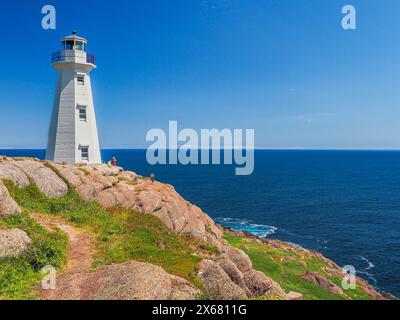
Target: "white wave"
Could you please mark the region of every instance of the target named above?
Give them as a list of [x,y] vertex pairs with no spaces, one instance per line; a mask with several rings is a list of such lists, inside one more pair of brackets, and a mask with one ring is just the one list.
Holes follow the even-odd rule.
[[357,256],[357,259],[360,260],[364,261],[367,265],[365,268],[360,271],[357,270],[356,273],[360,275],[364,275],[373,286],[376,287],[378,282],[377,280],[372,273],[368,272],[368,270],[370,270],[374,268],[375,266],[376,265],[366,258],[362,256]]
[[371,261],[366,258],[362,256],[359,256],[359,260],[360,259],[366,262],[368,266],[363,270],[365,271],[375,268],[375,264],[371,262]]
[[273,226],[270,226],[262,224],[253,223],[246,219],[242,219],[226,217],[222,217],[220,218],[216,218],[215,220],[225,226],[237,231],[245,231],[257,236],[264,238],[276,232],[277,228]]

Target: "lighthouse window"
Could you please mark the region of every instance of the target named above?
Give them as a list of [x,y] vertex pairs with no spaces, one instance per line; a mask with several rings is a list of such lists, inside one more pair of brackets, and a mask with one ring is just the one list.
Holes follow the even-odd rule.
[[86,107],[85,109],[85,107],[81,107],[80,109],[79,107],[79,118],[81,121],[85,121],[86,123],[87,119]]
[[73,50],[74,45],[74,41],[73,40],[71,41],[72,40],[67,40],[65,43],[65,50]]
[[77,41],[75,46],[75,50],[78,50],[83,51],[83,42],[79,41]]
[[77,78],[77,83],[81,85],[84,85],[84,75],[78,75]]
[[89,160],[88,147],[81,147],[81,160],[83,161],[87,161]]

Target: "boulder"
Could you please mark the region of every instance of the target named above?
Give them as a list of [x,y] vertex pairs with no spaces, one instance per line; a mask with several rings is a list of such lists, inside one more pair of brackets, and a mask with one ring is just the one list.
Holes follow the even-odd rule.
[[140,192],[136,195],[136,196],[134,204],[132,207],[133,210],[143,213],[151,213],[155,211],[160,207],[162,199],[160,194],[156,191],[150,190],[149,191],[145,190]]
[[[118,204],[119,203],[123,201],[123,195],[114,189],[108,189],[100,192],[95,198],[96,201],[102,206],[106,208],[111,208],[117,206]],[[90,194],[90,193],[94,192],[94,188],[92,189],[87,189],[88,193]],[[82,189],[84,188],[80,188],[81,193],[83,191]],[[88,196],[87,194],[85,198],[89,197]]]
[[302,278],[317,285],[322,288],[326,289],[328,291],[335,294],[343,294],[343,290],[336,285],[328,279],[322,275],[316,272],[312,271],[310,271],[303,275]]
[[18,256],[22,254],[27,250],[30,245],[32,241],[25,232],[19,229],[13,228],[15,229],[0,229],[0,258],[9,258]]
[[199,291],[184,279],[176,276],[170,275],[160,267],[147,263],[132,261],[122,264],[115,264],[102,267],[95,272],[88,275],[83,290],[86,294],[85,299],[92,300],[159,300],[194,299]]
[[224,246],[222,250],[222,253],[226,255],[229,260],[231,260],[242,273],[245,273],[252,270],[252,264],[251,260],[247,254],[241,250],[240,249],[228,246]]
[[86,175],[89,175],[89,171],[85,171],[85,169],[80,169],[80,167],[78,166],[69,165],[65,164],[51,163],[52,166],[56,168],[61,175],[67,180],[70,185],[76,188],[77,187],[84,183]]
[[111,188],[116,185],[119,181],[116,177],[112,176],[104,176],[98,173],[93,173],[91,176],[91,177],[94,182],[102,185],[101,190]]
[[68,187],[66,184],[55,172],[38,161],[26,160],[19,161],[14,161],[13,164],[20,169],[35,182],[39,189],[47,196],[51,198],[58,198],[64,196],[68,193]]
[[22,212],[21,211],[20,207],[18,205],[10,195],[7,189],[4,185],[0,179],[0,218],[8,216],[15,214]]
[[303,295],[301,293],[290,291],[287,295],[287,299],[290,300],[303,300]]
[[268,297],[277,297],[287,299],[286,295],[284,291],[280,286],[280,285],[268,277],[264,273],[255,270],[251,270],[244,275],[244,281],[248,289],[250,290],[254,297],[259,297],[263,296]]
[[171,283],[171,287],[173,288],[169,297],[170,300],[193,300],[197,298],[199,294],[199,293],[198,289],[193,287],[192,285],[188,283],[188,281],[180,277],[172,275],[170,275]]
[[215,262],[210,260],[202,260],[198,265],[198,277],[203,283],[206,296],[210,299],[225,300],[235,300],[246,299],[247,297],[245,290],[233,282],[223,268]]
[[244,276],[243,274],[236,266],[232,261],[226,258],[219,258],[215,261],[219,266],[223,267],[222,268],[232,281],[240,287],[245,290],[247,295],[250,296],[252,295],[246,286],[244,280]]
[[13,182],[19,187],[25,187],[29,185],[30,183],[28,176],[19,168],[14,165],[16,161],[12,161],[7,159],[7,160],[0,161],[0,180],[9,180]]

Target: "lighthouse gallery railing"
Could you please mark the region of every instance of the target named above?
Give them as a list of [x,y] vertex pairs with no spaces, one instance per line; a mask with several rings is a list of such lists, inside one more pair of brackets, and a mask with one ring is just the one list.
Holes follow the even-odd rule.
[[[78,56],[77,56],[75,52],[73,51],[58,51],[54,53],[53,52],[51,59],[52,63],[61,62],[65,62],[72,61],[76,58],[82,58]],[[95,64],[96,60],[95,56],[93,54],[85,53],[82,52],[82,54],[86,54],[86,62],[88,63]]]

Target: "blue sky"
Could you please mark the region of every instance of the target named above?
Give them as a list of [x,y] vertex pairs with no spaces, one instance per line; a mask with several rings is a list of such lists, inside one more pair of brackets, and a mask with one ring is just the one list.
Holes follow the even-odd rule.
[[[329,148],[396,149],[400,147],[400,2],[396,0],[334,0],[324,1],[302,0],[194,0],[69,1],[6,0],[1,2],[0,19],[2,46],[0,53],[0,148],[45,148],[57,73],[50,67],[50,54],[59,49],[59,39],[74,29],[89,40],[89,51],[96,55],[98,68],[91,74],[101,145],[106,148],[132,148],[146,146],[145,133],[152,128],[167,128],[169,120],[177,120],[180,128],[255,128],[257,147],[284,148]],[[357,9],[357,31],[346,31],[341,28],[341,7],[352,3]],[[57,8],[57,30],[41,29],[41,7],[51,3]]]

